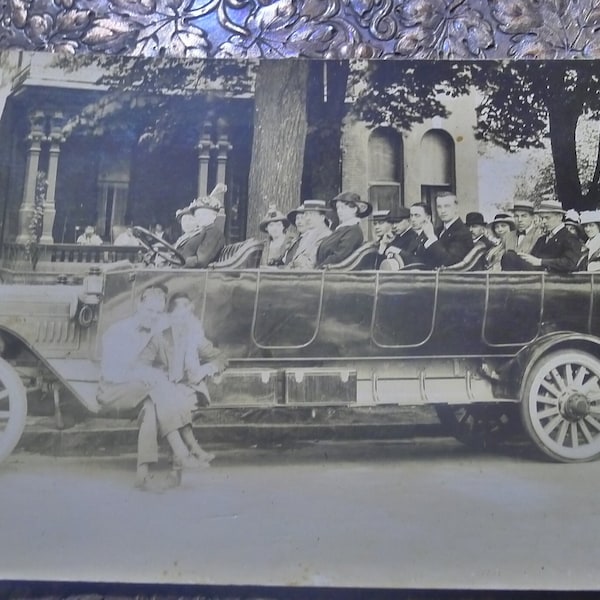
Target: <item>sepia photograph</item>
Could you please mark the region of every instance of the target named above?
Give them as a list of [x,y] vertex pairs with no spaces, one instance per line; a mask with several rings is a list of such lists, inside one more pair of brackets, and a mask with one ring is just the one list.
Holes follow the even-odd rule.
[[600,466],[600,303],[595,300],[600,254],[600,67],[596,61],[434,61],[174,59],[6,51],[0,54],[0,515],[0,579],[182,584],[362,588],[591,590],[599,587],[595,495]]

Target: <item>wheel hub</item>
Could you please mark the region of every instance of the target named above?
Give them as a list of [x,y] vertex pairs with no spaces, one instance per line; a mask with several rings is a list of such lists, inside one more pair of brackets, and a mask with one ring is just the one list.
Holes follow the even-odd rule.
[[562,409],[565,418],[572,421],[576,421],[587,416],[590,412],[590,403],[587,397],[583,394],[579,392],[573,392],[568,395],[563,404]]

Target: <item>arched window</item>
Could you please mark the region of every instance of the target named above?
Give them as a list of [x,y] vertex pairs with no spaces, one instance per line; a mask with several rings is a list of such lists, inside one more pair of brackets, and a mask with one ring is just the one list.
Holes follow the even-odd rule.
[[435,216],[435,198],[441,192],[455,192],[455,161],[454,142],[452,136],[442,129],[431,129],[422,136],[420,148],[421,171],[421,190],[422,202],[429,203]]
[[377,128],[370,136],[368,146],[368,159],[369,199],[375,210],[386,210],[403,204],[402,191],[402,139],[398,132],[390,128]]

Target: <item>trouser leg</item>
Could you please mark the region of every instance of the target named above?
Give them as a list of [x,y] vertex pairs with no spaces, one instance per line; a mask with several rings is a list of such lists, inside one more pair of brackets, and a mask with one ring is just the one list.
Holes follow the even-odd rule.
[[138,465],[158,462],[158,431],[156,411],[153,402],[149,399],[144,401],[139,417],[138,448]]

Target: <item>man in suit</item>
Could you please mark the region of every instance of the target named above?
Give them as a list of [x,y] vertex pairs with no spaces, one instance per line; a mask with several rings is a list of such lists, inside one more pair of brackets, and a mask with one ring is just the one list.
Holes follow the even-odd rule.
[[535,222],[534,211],[534,206],[532,202],[526,201],[517,201],[513,207],[513,211],[516,228],[517,239],[516,248],[517,252],[530,253],[541,233]]
[[379,268],[381,264],[386,258],[390,259],[398,256],[403,252],[410,254],[414,254],[418,245],[418,234],[411,228],[410,217],[410,209],[403,207],[399,207],[395,210],[382,210],[373,212],[372,219],[375,238],[379,242],[378,251],[378,255],[376,261],[376,268]]
[[425,264],[432,268],[452,265],[461,261],[473,247],[473,240],[469,230],[458,215],[458,199],[453,193],[443,193],[438,196],[436,200],[437,213],[442,223],[435,231],[432,223],[427,221],[424,225],[422,235],[425,239],[422,252]]
[[562,273],[575,271],[581,255],[581,246],[579,241],[564,225],[563,218],[565,211],[562,207],[561,203],[552,196],[545,196],[536,211],[540,218],[545,234],[538,238],[530,253],[507,251],[502,259],[502,269],[506,271],[518,270],[555,272]]
[[317,199],[309,199],[304,201],[300,207],[288,213],[287,220],[296,227],[299,235],[291,244],[283,258],[283,267],[289,269],[312,269],[316,268],[317,252],[320,242],[332,234],[327,224],[327,217],[329,210],[325,201]]

